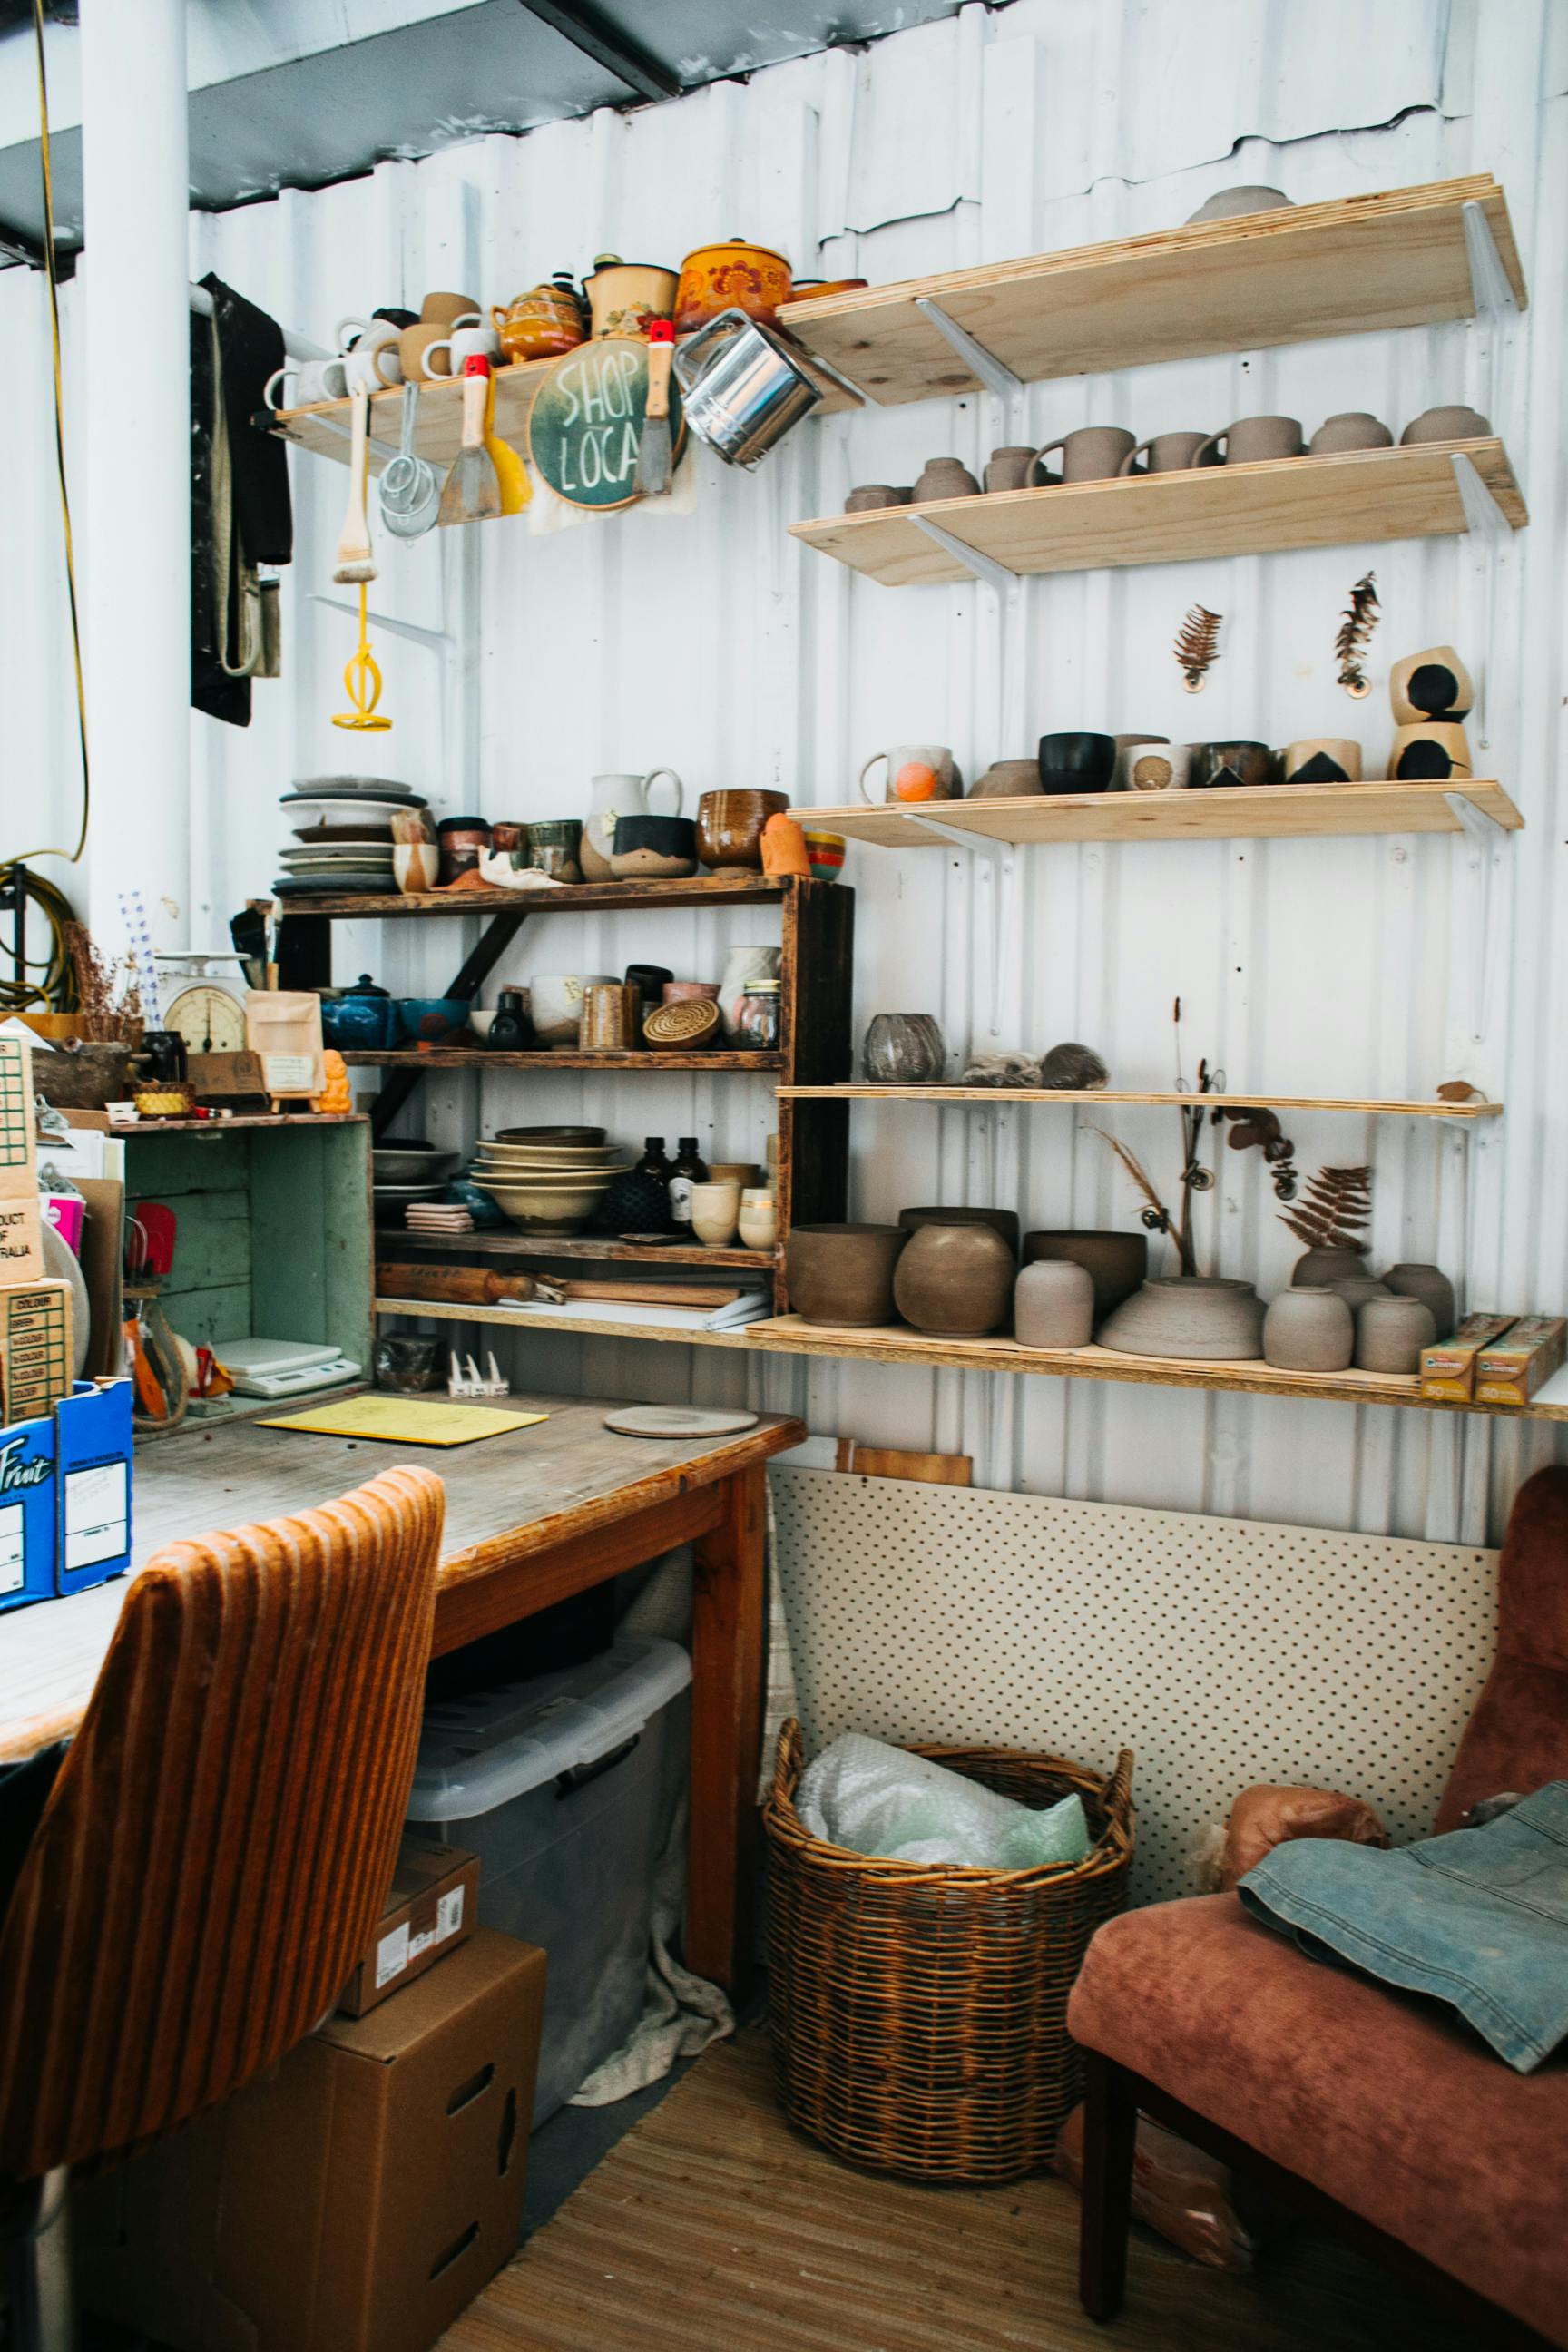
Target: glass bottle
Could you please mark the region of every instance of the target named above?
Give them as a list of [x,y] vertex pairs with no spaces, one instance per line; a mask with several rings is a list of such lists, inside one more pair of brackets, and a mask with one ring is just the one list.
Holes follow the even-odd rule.
[[733,1043],[741,1050],[773,1051],[780,1043],[780,980],[759,977],[748,981],[736,1010]]
[[665,1151],[664,1139],[661,1136],[649,1136],[645,1139],[644,1153],[634,1172],[650,1176],[668,1186],[673,1171],[671,1164]]
[[691,1219],[691,1191],[693,1183],[709,1181],[709,1168],[700,1155],[696,1137],[679,1138],[678,1156],[670,1175],[669,1187],[671,1216],[677,1224],[689,1226]]

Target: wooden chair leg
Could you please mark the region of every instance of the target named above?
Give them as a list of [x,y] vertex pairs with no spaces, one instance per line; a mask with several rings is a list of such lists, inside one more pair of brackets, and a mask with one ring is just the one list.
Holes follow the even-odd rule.
[[1086,2051],[1084,2166],[1080,2230],[1079,2294],[1085,2310],[1095,2321],[1110,2321],[1121,2308],[1124,2292],[1137,2116],[1137,2103],[1121,2071],[1100,2053]]

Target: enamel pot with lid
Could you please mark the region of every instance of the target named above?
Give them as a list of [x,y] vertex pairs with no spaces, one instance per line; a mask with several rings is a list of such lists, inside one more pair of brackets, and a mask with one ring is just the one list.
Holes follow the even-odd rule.
[[823,398],[820,389],[780,337],[734,309],[722,312],[677,349],[673,366],[684,398],[684,415],[690,430],[730,463],[750,467]]

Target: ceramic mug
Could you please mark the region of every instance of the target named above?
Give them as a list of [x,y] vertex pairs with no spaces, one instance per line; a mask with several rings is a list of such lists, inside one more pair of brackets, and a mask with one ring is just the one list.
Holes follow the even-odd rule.
[[1262,788],[1278,782],[1278,769],[1275,755],[1268,745],[1255,740],[1236,740],[1193,745],[1192,781],[1194,788],[1212,789]]
[[1192,463],[1202,466],[1210,452],[1217,449],[1222,441],[1226,446],[1223,463],[1259,462],[1302,456],[1305,446],[1300,420],[1282,415],[1260,415],[1238,420],[1202,444]]
[[377,314],[368,320],[349,317],[340,320],[334,330],[334,339],[340,352],[346,356],[353,351],[367,353],[390,347],[395,358],[400,331],[399,325]]
[[1393,446],[1393,436],[1389,428],[1369,412],[1341,412],[1327,418],[1311,437],[1307,454],[1331,454]]
[[426,380],[425,355],[435,343],[445,339],[449,331],[445,324],[438,322],[422,322],[400,331],[398,338],[398,357],[403,377],[405,382],[416,384]]
[[1124,747],[1118,754],[1112,789],[1144,793],[1185,789],[1189,783],[1193,752],[1193,746],[1150,739]]
[[[1047,483],[1095,481],[1114,478],[1136,446],[1135,436],[1124,427],[1086,426],[1062,436],[1037,450],[1034,457]],[[1062,453],[1061,475],[1053,477],[1045,467],[1045,459],[1055,450]]]
[[1044,735],[1038,742],[1038,767],[1041,789],[1048,794],[1077,794],[1105,792],[1110,785],[1118,750],[1113,737],[1095,732],[1075,730]]
[[733,1244],[738,1225],[742,1187],[734,1181],[710,1181],[692,1184],[690,1191],[691,1224],[693,1234],[706,1246],[724,1247]]
[[1464,405],[1437,406],[1424,412],[1405,426],[1400,437],[1400,446],[1426,442],[1489,437],[1492,428],[1488,419],[1478,411]]
[[1027,488],[1036,486],[1036,454],[1031,446],[1010,445],[996,447],[984,468],[984,487],[986,494]]
[[421,306],[420,318],[422,323],[437,325],[442,333],[449,332],[455,322],[463,316],[481,316],[479,304],[471,297],[455,292],[436,291],[426,295]]
[[1289,785],[1333,784],[1360,782],[1362,774],[1362,746],[1352,739],[1303,739],[1287,746],[1279,757],[1283,780]]
[[859,772],[858,785],[863,800],[875,806],[872,796],[866,789],[866,778],[879,761],[886,763],[885,803],[911,804],[930,801],[957,798],[962,789],[962,778],[950,748],[935,744],[900,745],[871,755]]
[[[1200,463],[1211,466],[1220,461],[1212,455],[1200,459],[1198,452],[1212,446],[1212,436],[1200,432],[1173,431],[1151,437],[1136,444],[1118,468],[1121,477],[1154,474],[1190,469]],[[1146,455],[1146,463],[1141,469],[1137,463],[1140,455]]]
[[[285,405],[306,406],[346,397],[349,387],[344,360],[341,356],[321,361],[287,364],[275,371],[264,386],[263,400],[268,406],[276,409]],[[275,396],[275,390],[289,377],[296,378],[296,388],[292,404],[286,404]]]
[[[427,345],[423,356],[424,373],[427,378],[460,375],[468,358],[480,355],[497,365],[501,360],[500,340],[493,327],[483,324],[476,312],[459,322],[455,322],[448,333]],[[445,369],[436,365],[439,353],[447,355]]]
[[386,357],[394,367],[399,366],[395,349],[380,346],[372,349],[357,344],[344,356],[343,364],[349,391],[374,394],[401,381],[401,370],[395,379],[383,374],[381,362]]

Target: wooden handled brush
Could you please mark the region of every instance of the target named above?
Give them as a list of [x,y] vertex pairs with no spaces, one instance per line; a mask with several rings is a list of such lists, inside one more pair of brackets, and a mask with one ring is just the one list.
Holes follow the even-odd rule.
[[672,450],[669,417],[669,387],[675,337],[673,323],[657,319],[649,325],[647,397],[634,482],[635,491],[643,496],[662,495],[669,489],[672,475]]
[[342,584],[363,584],[377,577],[370,537],[366,508],[369,394],[362,388],[356,388],[352,394],[352,424],[349,499],[337,551],[333,580]]

